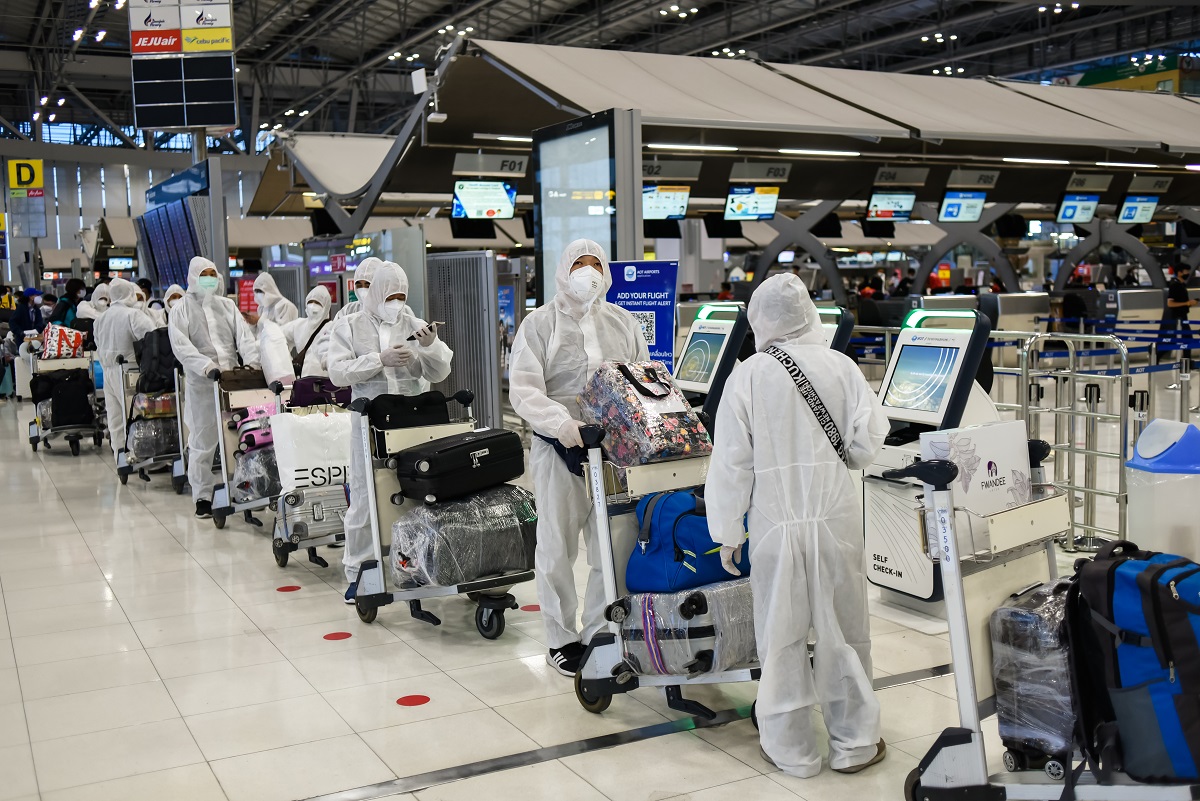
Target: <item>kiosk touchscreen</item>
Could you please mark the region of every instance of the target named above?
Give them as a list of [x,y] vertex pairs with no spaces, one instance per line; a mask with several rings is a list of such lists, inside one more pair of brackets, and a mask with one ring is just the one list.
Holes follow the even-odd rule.
[[683,391],[707,395],[710,391],[723,355],[729,346],[735,321],[714,319],[698,320],[691,327],[681,355],[676,361],[674,378],[677,385]]

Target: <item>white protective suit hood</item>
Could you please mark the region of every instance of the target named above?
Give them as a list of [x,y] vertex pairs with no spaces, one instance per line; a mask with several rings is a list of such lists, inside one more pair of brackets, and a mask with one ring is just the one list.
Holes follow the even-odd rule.
[[770,346],[790,342],[798,344],[824,344],[824,334],[817,310],[803,281],[797,276],[790,274],[779,274],[767,279],[755,291],[750,300],[747,312],[748,319],[755,336],[756,351],[761,352]]
[[[371,279],[371,287],[366,300],[363,304],[364,310],[375,319],[380,321],[384,319],[383,306],[389,296],[400,293],[407,297],[409,286],[407,275],[399,265],[393,262],[381,262]],[[407,319],[415,317],[406,300],[396,324],[402,323]]]
[[110,301],[113,306],[119,305],[137,309],[138,305],[136,294],[137,289],[136,285],[119,277],[112,280],[110,288]]
[[[560,257],[555,277],[556,294],[553,302],[557,308],[575,319],[581,318],[592,306],[603,301],[612,283],[612,278],[607,255],[602,246],[592,240],[580,239],[572,242],[566,247]],[[603,276],[601,289],[596,299],[589,303],[579,300],[571,290],[570,283],[571,267],[577,259],[588,255],[597,258],[601,264]]]
[[281,293],[273,276],[268,273],[260,273],[256,278],[253,285],[255,292],[263,292],[263,299],[259,310],[261,315],[278,324],[283,325],[296,319],[300,315],[294,304]]
[[[318,322],[327,318],[332,304],[332,299],[328,290],[323,286],[319,285],[306,295],[305,304],[306,308],[305,315],[306,319],[315,320]],[[322,308],[322,312],[314,317],[307,314],[307,309],[308,303],[316,302],[320,304]]]
[[180,299],[181,302],[186,294],[185,289],[177,284],[172,284],[166,291],[163,296],[163,302],[169,313],[169,299],[177,294],[181,296]]
[[[201,256],[191,258],[188,269],[186,294],[202,299],[207,295],[199,288],[198,279],[202,272],[208,269],[213,269],[217,271],[218,281],[222,281],[222,276],[216,265],[210,260]],[[213,296],[222,295],[219,290]]]

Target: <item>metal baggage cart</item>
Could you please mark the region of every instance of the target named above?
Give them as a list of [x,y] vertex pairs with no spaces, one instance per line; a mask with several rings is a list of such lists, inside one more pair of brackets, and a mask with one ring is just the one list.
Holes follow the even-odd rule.
[[[136,366],[127,366],[123,356],[118,356],[116,375],[106,377],[105,403],[117,403],[121,405],[126,423],[126,438],[133,421],[131,417],[132,403],[140,373]],[[143,481],[150,481],[147,470],[164,465],[174,465],[181,457],[186,442],[180,437],[179,442],[180,450],[156,455],[147,459],[130,461],[126,442],[118,444],[116,459],[118,478],[123,485],[127,484],[129,476],[135,471]],[[178,436],[182,437],[182,411],[180,407],[181,387],[180,374],[176,371],[174,375],[174,392],[176,399],[176,409],[175,424]],[[182,485],[177,485],[176,493],[182,492]]]
[[226,519],[236,513],[241,512],[246,523],[262,528],[263,522],[253,515],[254,511],[269,507],[276,501],[273,496],[263,497],[240,503],[233,502],[231,491],[234,466],[233,455],[239,448],[237,425],[240,421],[239,410],[252,406],[274,404],[277,414],[282,407],[287,390],[280,384],[251,389],[225,390],[221,383],[221,374],[216,370],[209,376],[213,381],[213,391],[218,414],[218,461],[220,480],[215,486],[212,504],[212,520],[217,529],[224,528]]
[[[392,525],[404,512],[394,453],[440,438],[476,430],[471,407],[475,394],[464,389],[451,398],[466,409],[466,420],[447,424],[397,429],[375,429],[370,422],[370,400],[357,398],[351,405],[352,414],[359,415],[361,438],[356,444],[366,456],[373,480],[366,482],[373,551],[372,557],[360,566],[355,603],[357,613],[364,623],[374,622],[380,607],[396,602],[408,602],[412,617],[436,626],[442,623],[438,617],[422,608],[422,600],[464,594],[477,604],[475,623],[480,635],[487,639],[498,639],[505,629],[504,610],[517,608],[516,600],[508,591],[513,585],[534,580],[534,570],[528,570],[484,578],[451,586],[419,586],[389,590],[385,557],[388,552],[383,543],[384,531],[391,532]],[[384,452],[376,452],[377,439],[384,444]]]
[[[28,439],[33,451],[37,452],[39,444],[45,445],[48,450],[53,439],[61,438],[67,440],[72,456],[78,456],[80,452],[80,441],[86,437],[90,437],[95,447],[102,447],[104,442],[103,409],[98,405],[94,391],[91,396],[91,403],[93,414],[93,423],[84,425],[54,426],[52,418],[50,427],[42,426],[43,421],[38,418],[35,403],[35,419],[28,424]],[[31,349],[26,355],[31,377],[39,374],[67,370],[87,370],[90,379],[94,378],[92,370],[92,358],[89,353],[87,357],[44,360],[40,359],[36,349]]]
[[[599,558],[604,584],[608,629],[595,635],[587,646],[580,667],[575,676],[575,693],[582,707],[589,712],[600,713],[607,709],[614,694],[628,692],[641,687],[663,687],[669,708],[693,716],[714,719],[717,713],[702,704],[682,697],[682,688],[691,685],[758,681],[761,671],[757,664],[750,664],[729,670],[691,675],[639,675],[625,657],[625,645],[620,625],[627,613],[618,588],[616,549],[612,524],[615,518],[634,515],[639,499],[653,493],[687,489],[703,485],[707,475],[710,457],[704,456],[623,468],[604,461],[600,445],[604,433],[598,426],[585,426],[581,433],[588,451],[586,479],[596,518]],[[622,554],[626,560],[634,544],[631,538]],[[636,520],[630,531],[637,530]]]

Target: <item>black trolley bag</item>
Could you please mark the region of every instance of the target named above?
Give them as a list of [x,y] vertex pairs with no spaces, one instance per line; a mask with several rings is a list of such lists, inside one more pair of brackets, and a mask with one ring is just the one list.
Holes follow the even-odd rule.
[[91,426],[95,420],[95,416],[90,395],[94,392],[93,384],[86,369],[75,369],[36,374],[31,381],[31,398],[36,404],[46,400],[50,401],[51,416],[54,427],[81,426]]
[[395,455],[397,475],[402,494],[406,497],[432,503],[464,497],[520,477],[524,471],[524,449],[518,433],[502,430],[481,430],[442,438],[404,450]]

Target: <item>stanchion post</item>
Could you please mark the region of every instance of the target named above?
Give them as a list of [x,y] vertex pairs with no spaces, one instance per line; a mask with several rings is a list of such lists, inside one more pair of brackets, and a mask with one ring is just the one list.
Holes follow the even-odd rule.
[[[1085,424],[1084,441],[1084,482],[1082,486],[1086,489],[1095,489],[1097,482],[1097,460],[1098,420],[1096,416],[1099,410],[1101,399],[1101,389],[1099,383],[1087,383],[1084,388],[1085,407],[1088,414]],[[1096,524],[1096,494],[1085,491],[1084,500],[1083,521],[1085,526],[1082,547],[1088,550],[1095,549],[1098,538],[1094,537],[1092,531]]]
[[1179,375],[1178,380],[1180,401],[1179,410],[1179,421],[1186,423],[1190,422],[1191,393],[1190,389],[1191,371],[1191,359],[1186,356],[1181,356],[1179,362]]
[[1135,443],[1148,423],[1148,411],[1150,407],[1150,398],[1148,390],[1135,390],[1129,398],[1129,406],[1133,413],[1133,421],[1132,430]]

